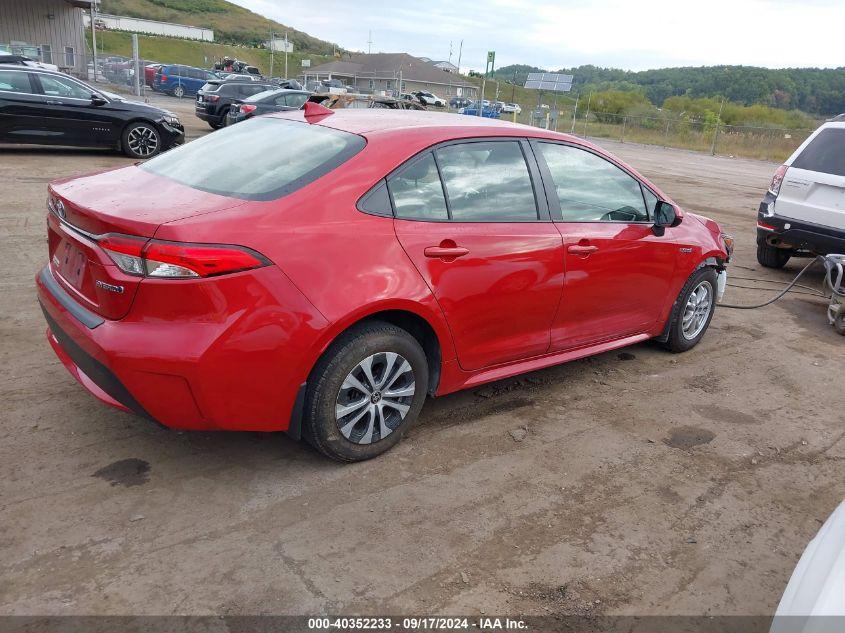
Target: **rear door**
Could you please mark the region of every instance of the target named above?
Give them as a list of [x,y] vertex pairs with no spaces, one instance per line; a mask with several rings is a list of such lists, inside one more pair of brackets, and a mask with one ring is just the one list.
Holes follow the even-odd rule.
[[552,215],[563,239],[566,273],[562,299],[551,330],[551,347],[553,351],[585,346],[644,332],[653,327],[666,304],[681,246],[676,241],[676,229],[668,228],[661,237],[653,233],[653,210],[658,197],[621,167],[599,155],[574,145],[543,141],[534,144],[546,182],[551,184],[548,193]]
[[800,221],[845,231],[845,124],[823,128],[810,142],[793,162],[785,175],[775,206],[777,215]]
[[488,139],[447,144],[417,157],[393,174],[387,181],[395,212],[395,231],[403,247],[435,295],[452,332],[460,366],[467,371],[543,354],[549,349],[550,326],[559,302],[563,279],[563,255],[560,235],[548,218],[545,198],[536,195],[535,184],[539,185],[539,175],[528,143],[517,139]]
[[41,112],[43,97],[37,94],[37,88],[31,73],[24,70],[10,69],[0,69],[0,139],[6,142],[16,142],[31,143],[44,142],[45,131],[41,117]]

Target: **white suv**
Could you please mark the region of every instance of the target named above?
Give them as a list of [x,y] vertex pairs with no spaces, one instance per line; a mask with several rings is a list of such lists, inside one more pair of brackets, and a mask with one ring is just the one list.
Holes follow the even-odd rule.
[[446,101],[440,97],[430,92],[426,91],[419,91],[413,94],[425,105],[431,105],[439,107],[446,107]]
[[817,254],[845,253],[845,122],[835,120],[824,124],[803,143],[776,172],[759,209],[757,225],[757,259],[762,266],[781,269],[796,252]]

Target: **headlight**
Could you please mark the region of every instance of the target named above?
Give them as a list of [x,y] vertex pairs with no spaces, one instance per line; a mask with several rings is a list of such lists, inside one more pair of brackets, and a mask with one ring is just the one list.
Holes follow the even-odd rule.
[[173,127],[180,127],[181,125],[179,118],[176,116],[171,114],[167,114],[163,116],[164,122]]
[[721,238],[728,256],[726,261],[730,261],[734,248],[734,238],[728,234],[722,233]]

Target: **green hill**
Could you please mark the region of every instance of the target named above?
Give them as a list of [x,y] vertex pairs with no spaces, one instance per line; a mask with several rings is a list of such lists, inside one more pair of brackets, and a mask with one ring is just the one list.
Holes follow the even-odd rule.
[[[773,69],[745,66],[684,67],[631,71],[585,65],[579,67],[552,71],[574,75],[573,94],[610,90],[640,90],[655,106],[661,106],[668,97],[683,96],[698,98],[724,97],[736,103],[748,106],[758,104],[786,110],[798,109],[816,114],[829,115],[845,112],[845,68],[826,69],[812,68]],[[522,85],[528,72],[536,72],[542,69],[521,65],[514,65],[496,69],[496,78]]]
[[209,28],[214,29],[215,41],[219,43],[252,46],[257,46],[269,38],[270,28],[278,35],[287,32],[289,41],[293,43],[295,52],[307,52],[323,55],[332,55],[337,46],[333,44],[269,19],[225,0],[101,0],[100,10],[104,13],[142,18]]

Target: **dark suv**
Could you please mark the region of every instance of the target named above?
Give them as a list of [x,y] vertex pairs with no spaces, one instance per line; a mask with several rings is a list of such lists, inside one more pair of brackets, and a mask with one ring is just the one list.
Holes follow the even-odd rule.
[[214,130],[226,124],[226,116],[232,103],[262,92],[276,88],[275,84],[245,80],[212,80],[206,83],[197,93],[195,111],[197,117],[207,122]]

